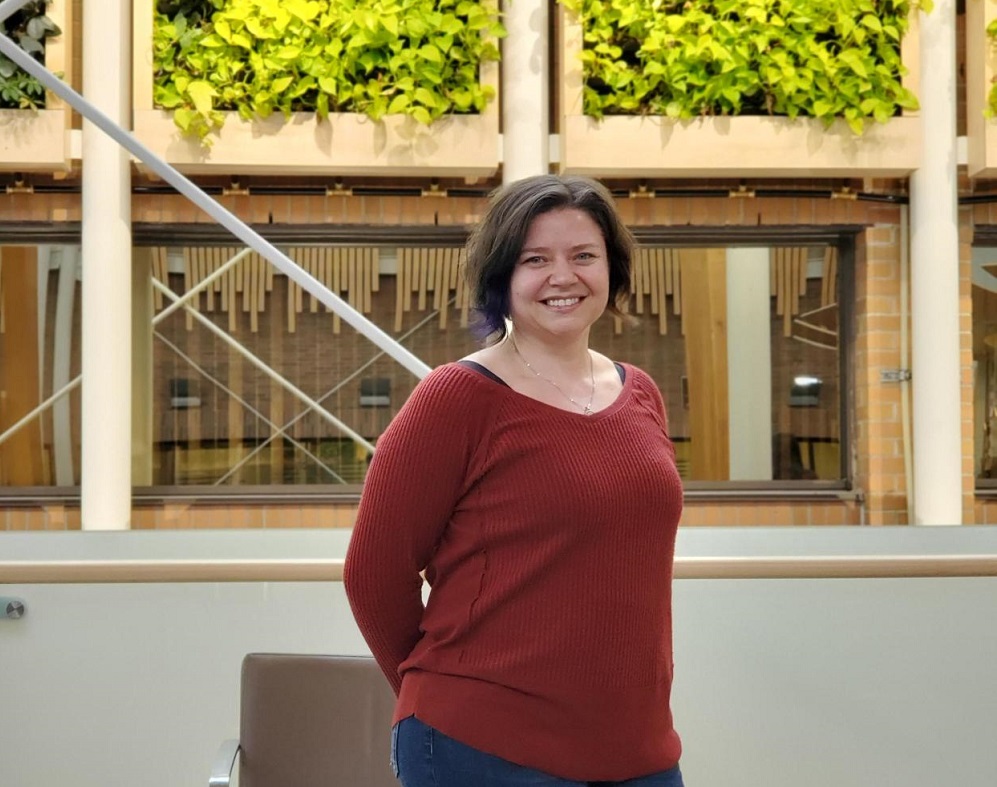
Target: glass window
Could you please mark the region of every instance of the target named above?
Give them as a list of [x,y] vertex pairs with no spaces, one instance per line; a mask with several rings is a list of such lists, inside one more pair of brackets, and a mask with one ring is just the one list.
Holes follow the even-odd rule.
[[830,245],[790,247],[642,248],[637,265],[631,310],[640,320],[634,328],[624,328],[619,320],[597,332],[594,344],[618,359],[631,361],[653,375],[664,395],[683,479],[694,482],[839,481],[845,478],[842,456],[843,425],[841,396],[843,372],[840,343],[840,248]]
[[76,487],[80,481],[80,292],[81,282],[80,249],[78,245],[0,245],[0,487]]
[[[150,362],[134,362],[136,424],[147,423],[132,465],[135,486],[241,488],[326,484],[355,492],[366,471],[371,448],[418,381],[408,371],[260,257],[241,248],[203,244],[136,247],[136,269],[149,271],[151,297],[134,299],[140,318],[134,343]],[[636,261],[629,310],[632,321],[607,316],[594,328],[591,345],[614,359],[633,363],[653,375],[665,398],[682,477],[693,485],[845,483],[843,395],[845,388],[841,341],[850,241],[796,245],[684,246],[645,240]],[[71,387],[79,371],[79,247],[67,246],[3,247],[0,261],[0,436],[25,414],[69,387],[0,447],[0,484],[9,487],[79,485],[79,387]],[[289,256],[432,368],[473,351],[459,238],[439,246],[283,245]],[[186,304],[173,303],[196,288]],[[16,454],[31,461],[2,461]]]
[[[360,484],[375,441],[413,389],[418,379],[259,256],[249,253],[192,300],[193,309],[164,313],[166,301],[155,302],[153,409],[153,483],[157,486],[311,484]],[[285,247],[287,255],[431,367],[472,352],[475,343],[467,329],[467,307],[459,274],[462,252],[459,248]],[[239,248],[197,247],[157,247],[150,250],[155,278],[177,295],[187,292],[237,256]]]

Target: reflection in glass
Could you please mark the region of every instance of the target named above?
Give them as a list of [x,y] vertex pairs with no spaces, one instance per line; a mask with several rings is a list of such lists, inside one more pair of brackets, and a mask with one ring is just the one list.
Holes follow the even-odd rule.
[[[416,378],[252,252],[234,247],[173,246],[135,249],[135,265],[151,278],[151,298],[136,298],[134,414],[136,418],[135,486],[212,486],[355,485],[362,482],[374,443],[416,385]],[[629,308],[634,323],[608,316],[594,327],[591,346],[611,357],[644,368],[657,382],[666,401],[680,472],[688,482],[841,480],[840,250],[832,246],[696,248],[647,247],[638,251]],[[79,248],[74,246],[7,246],[0,255],[0,436],[24,415],[63,390],[39,415],[0,446],[0,485],[10,487],[79,485],[79,355]],[[294,260],[432,367],[461,357],[476,348],[460,273],[462,249],[302,246],[285,249]],[[976,286],[978,394],[997,408],[996,362],[997,295]],[[978,432],[978,466],[983,475],[992,471],[990,433],[985,420]],[[173,302],[200,287],[184,308]]]
[[983,479],[997,478],[997,371],[997,248],[987,247],[975,247],[972,254],[972,290],[973,344],[975,436],[974,466],[976,477]]
[[0,486],[15,487],[76,486],[80,478],[80,348],[79,343],[80,247],[69,245],[0,246]]

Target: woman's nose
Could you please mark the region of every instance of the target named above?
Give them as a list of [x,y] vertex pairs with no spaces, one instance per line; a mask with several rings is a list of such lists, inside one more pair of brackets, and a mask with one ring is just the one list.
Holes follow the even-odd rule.
[[564,258],[558,257],[554,259],[550,272],[549,279],[552,283],[558,284],[571,283],[577,278],[574,268],[570,261]]

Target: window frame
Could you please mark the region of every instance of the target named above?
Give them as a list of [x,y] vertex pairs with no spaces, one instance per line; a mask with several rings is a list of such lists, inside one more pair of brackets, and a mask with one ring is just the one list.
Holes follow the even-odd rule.
[[[973,237],[971,245],[971,251],[970,266],[973,266],[972,251],[978,248],[997,248],[997,225],[975,225],[973,229]],[[974,456],[973,469],[974,491],[975,497],[982,498],[997,499],[997,478],[984,478],[977,475],[978,470]],[[977,414],[974,406],[974,421],[973,425],[974,443],[974,455],[975,455],[976,421]],[[976,328],[975,321],[970,332],[975,341],[975,332]],[[972,300],[972,280],[970,286],[970,294]]]
[[[841,224],[833,225],[769,225],[757,227],[731,226],[631,226],[639,245],[681,248],[760,247],[833,245],[839,250],[838,349],[840,448],[840,479],[828,480],[714,481],[684,481],[685,499],[709,502],[819,500],[855,500],[862,496],[854,487],[851,451],[855,433],[852,376],[855,342],[855,266],[858,235],[867,229],[866,225]],[[252,227],[274,245],[348,245],[432,247],[463,246],[468,236],[468,227],[427,225],[400,226],[293,224],[259,224]],[[207,504],[304,502],[315,503],[346,503],[358,501],[362,485],[319,485],[225,486],[133,486],[133,502],[146,505],[183,500]],[[225,228],[212,224],[159,223],[133,222],[132,242],[135,247],[170,245],[228,246],[233,240]],[[0,225],[0,245],[80,243],[81,223],[26,222]],[[79,487],[0,488],[0,499],[21,504],[35,502],[79,502]],[[977,232],[973,245],[997,245],[997,226]],[[991,479],[982,489],[997,497],[997,479]]]

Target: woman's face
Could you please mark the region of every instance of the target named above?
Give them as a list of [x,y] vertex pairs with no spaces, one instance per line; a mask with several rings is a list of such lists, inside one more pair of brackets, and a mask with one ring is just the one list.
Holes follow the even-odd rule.
[[530,227],[510,281],[510,315],[518,335],[527,334],[542,340],[587,338],[588,331],[606,309],[609,292],[609,265],[605,240],[599,226],[586,211],[574,208],[564,208],[544,213],[535,218]]

